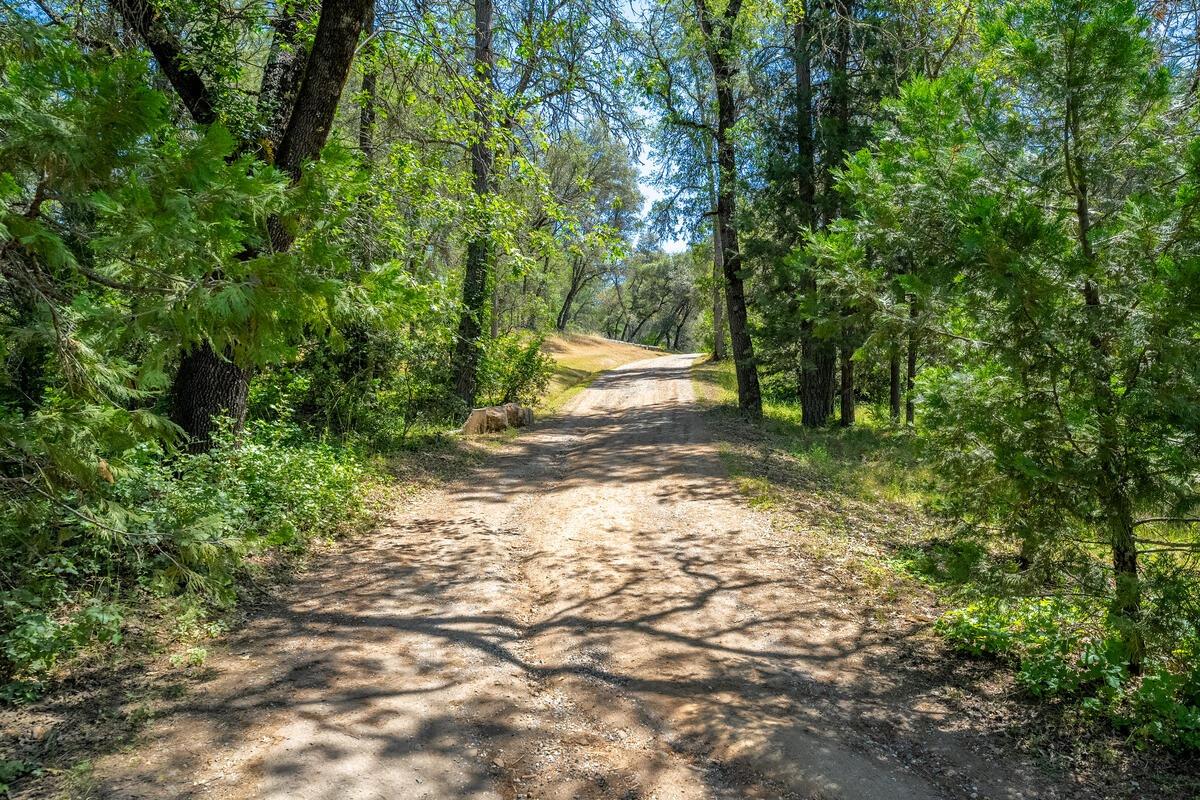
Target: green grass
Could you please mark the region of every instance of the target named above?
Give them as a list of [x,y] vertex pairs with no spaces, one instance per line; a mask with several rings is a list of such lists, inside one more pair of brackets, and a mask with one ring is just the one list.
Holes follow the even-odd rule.
[[896,590],[888,584],[907,579],[892,566],[898,553],[920,547],[934,535],[935,524],[924,510],[934,498],[931,476],[918,459],[912,434],[869,407],[859,406],[856,426],[846,429],[835,427],[813,429],[802,426],[800,404],[769,397],[764,403],[764,419],[760,425],[748,425],[736,410],[736,381],[731,363],[700,362],[692,371],[697,394],[707,407],[708,423],[718,440],[722,458],[736,486],[754,508],[777,513],[777,525],[788,532],[795,547],[808,555],[852,569],[861,582],[885,595]]
[[[767,398],[764,402],[764,419],[760,429],[763,445],[772,452],[786,457],[794,476],[817,488],[861,501],[882,501],[919,507],[931,498],[931,477],[918,460],[912,435],[901,426],[896,426],[877,408],[859,405],[855,425],[849,428],[832,427],[813,429],[802,426],[800,404]],[[704,362],[693,369],[693,377],[701,396],[716,413],[728,412],[736,406],[736,380],[731,363]]]

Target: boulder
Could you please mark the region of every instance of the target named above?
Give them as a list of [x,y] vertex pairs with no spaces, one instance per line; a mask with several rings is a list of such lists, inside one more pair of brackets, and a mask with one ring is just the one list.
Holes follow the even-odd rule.
[[476,408],[472,410],[462,429],[463,434],[479,434],[490,433],[504,430],[510,427],[523,427],[533,424],[533,414],[532,409],[523,407],[513,402],[502,406]]
[[508,426],[513,427],[521,427],[523,419],[521,406],[515,403],[507,403],[500,407],[506,412],[507,422]]
[[495,432],[504,430],[509,427],[509,419],[506,410],[502,407],[488,407],[486,410],[486,432]]
[[503,410],[499,410],[493,407],[481,407],[472,410],[462,429],[463,434],[480,434],[498,431],[508,427],[507,415]]

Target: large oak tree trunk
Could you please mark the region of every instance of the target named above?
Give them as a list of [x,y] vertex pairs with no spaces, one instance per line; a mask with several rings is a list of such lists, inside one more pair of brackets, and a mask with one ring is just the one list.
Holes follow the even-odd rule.
[[172,386],[172,418],[187,434],[186,450],[191,453],[205,453],[211,446],[221,417],[228,417],[237,430],[245,420],[250,370],[235,363],[229,353],[219,354],[206,342],[188,351],[182,358]]
[[[455,393],[469,409],[475,402],[484,316],[488,303],[488,284],[494,258],[494,247],[489,233],[485,230],[469,241],[464,271],[462,296],[463,306],[459,321],[453,364]],[[474,0],[474,69],[477,92],[475,118],[477,129],[471,148],[471,164],[473,179],[473,190],[483,204],[492,189],[495,157],[490,140],[492,119],[489,110],[494,79],[493,26],[493,0]]]

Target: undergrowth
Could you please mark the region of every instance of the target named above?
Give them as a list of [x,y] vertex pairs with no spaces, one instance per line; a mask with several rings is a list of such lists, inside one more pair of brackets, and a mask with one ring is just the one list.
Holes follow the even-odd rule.
[[51,503],[14,509],[0,536],[3,553],[0,636],[0,666],[4,698],[15,701],[35,697],[62,661],[83,648],[124,644],[126,622],[147,607],[174,606],[178,622],[215,614],[235,604],[241,582],[251,579],[262,556],[271,553],[299,553],[313,538],[328,537],[353,528],[369,518],[367,498],[375,471],[363,454],[351,447],[312,439],[296,426],[285,422],[253,421],[238,440],[226,432],[209,454],[166,457],[158,446],[143,442],[128,456],[106,492],[72,515]]
[[[861,406],[855,427],[812,429],[801,426],[799,404],[766,391],[762,424],[753,427],[741,424],[736,411],[736,383],[731,364],[697,365],[693,376],[701,395],[714,406],[717,426],[736,421],[740,445],[725,445],[723,455],[737,487],[756,508],[788,512],[786,526],[800,534],[808,554],[837,562],[862,574],[885,566],[895,576],[917,580],[934,590],[945,610],[934,628],[960,654],[1009,664],[1017,684],[1032,700],[1068,704],[1140,745],[1152,743],[1179,750],[1200,750],[1200,638],[1196,626],[1200,576],[1169,554],[1146,559],[1144,629],[1150,653],[1140,675],[1132,674],[1117,633],[1107,623],[1102,547],[1081,545],[1055,552],[1044,551],[1030,563],[1022,560],[1019,544],[1001,539],[949,513],[943,504],[937,476],[929,469],[919,436],[891,423],[884,410]],[[1083,540],[1101,538],[1093,532],[1080,532]]]

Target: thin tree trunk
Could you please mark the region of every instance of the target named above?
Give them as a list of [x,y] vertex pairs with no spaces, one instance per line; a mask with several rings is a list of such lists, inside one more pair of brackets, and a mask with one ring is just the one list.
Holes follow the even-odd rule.
[[684,306],[681,318],[675,328],[673,349],[678,351],[680,347],[682,330],[686,324],[691,312],[690,302]]
[[889,356],[889,401],[890,417],[894,423],[899,423],[901,412],[901,393],[899,349],[893,343]]
[[815,199],[816,195],[815,142],[813,132],[813,95],[811,73],[811,37],[807,5],[807,0],[802,0],[800,7],[800,16],[793,25],[793,54],[796,90],[797,176],[797,194],[800,221],[811,229],[817,224]]
[[729,0],[717,26],[710,16],[705,0],[696,0],[700,24],[705,35],[707,55],[713,71],[717,100],[717,141],[718,183],[717,222],[722,247],[727,311],[738,386],[739,408],[751,417],[762,418],[761,394],[749,327],[736,222],[735,186],[737,179],[736,153],[732,135],[738,118],[734,90],[738,70],[731,52],[734,25],[741,10],[741,0]]
[[577,291],[577,287],[573,284],[569,289],[565,297],[556,320],[556,329],[560,332],[565,332],[570,318],[570,313]]
[[726,301],[723,290],[724,286],[723,251],[720,236],[720,231],[714,219],[713,228],[713,286],[712,290],[713,336],[713,361],[723,361],[726,357],[726,329],[724,308]]
[[724,292],[724,283],[723,250],[720,229],[716,219],[718,199],[717,194],[718,175],[713,166],[715,161],[711,138],[705,137],[707,159],[710,165],[706,171],[710,202],[710,214],[712,225],[713,271],[712,305],[713,325],[713,344],[712,361],[724,361],[726,354],[725,330],[726,326],[724,307],[726,303]]
[[855,420],[854,371],[852,357],[854,349],[845,344],[841,349],[840,355],[841,367],[841,376],[840,399],[841,403],[839,423],[840,427],[849,427],[853,425]]
[[916,326],[916,321],[918,314],[915,298],[910,296],[909,301],[910,328],[908,332],[907,343],[907,354],[905,389],[905,422],[907,426],[913,426],[915,422],[915,401],[914,392],[918,358],[918,342]]
[[[490,234],[485,230],[468,243],[462,290],[463,307],[458,326],[456,348],[453,363],[455,392],[469,409],[475,402],[483,320],[488,302],[488,284],[494,258],[494,247]],[[494,77],[494,56],[492,45],[494,16],[493,0],[474,0],[474,70],[477,92],[475,118],[477,129],[471,148],[471,162],[474,191],[483,207],[486,197],[492,192],[494,156],[490,139],[492,126],[490,110]]]
[[[1092,382],[1097,421],[1097,441],[1096,456],[1099,463],[1099,498],[1107,517],[1110,531],[1114,577],[1114,596],[1109,612],[1109,621],[1119,632],[1129,660],[1129,671],[1136,676],[1142,672],[1145,644],[1141,629],[1141,594],[1132,504],[1126,489],[1120,432],[1120,401],[1113,389],[1113,373],[1109,343],[1100,332],[1102,300],[1099,287],[1089,273],[1084,282],[1083,293],[1087,316],[1093,330],[1089,342],[1093,358]],[[1067,178],[1076,199],[1077,238],[1083,258],[1090,267],[1096,258],[1090,239],[1089,177],[1084,160],[1075,149],[1080,138],[1078,111],[1069,93],[1066,102],[1066,126],[1063,150]]]
[[[378,47],[372,38],[370,46],[366,50],[367,62],[363,70],[361,90],[362,96],[362,105],[360,109],[358,135],[360,148],[367,162],[374,161],[374,130],[376,115],[378,65],[375,61]],[[375,15],[374,0],[372,0],[371,6],[364,24],[364,32],[370,39],[375,33]]]
[[573,304],[579,293],[589,282],[597,277],[596,273],[589,274],[582,256],[573,256],[571,262],[571,274],[569,287],[556,319],[556,329],[561,332],[565,332],[566,328],[570,321]]

